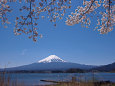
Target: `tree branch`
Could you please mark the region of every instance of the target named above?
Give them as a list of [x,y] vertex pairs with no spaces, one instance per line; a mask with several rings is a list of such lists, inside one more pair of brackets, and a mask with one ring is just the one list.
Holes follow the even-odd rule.
[[79,21],[80,19],[81,21],[81,19],[85,14],[88,13],[92,6],[95,1],[96,0],[93,0],[93,1],[86,12],[85,12],[81,15],[82,17],[80,17]]
[[[111,24],[110,19],[110,15],[111,7],[111,0],[109,0],[109,5],[108,12],[108,16],[107,27],[109,27]],[[110,24],[108,24],[109,23],[110,21]]]

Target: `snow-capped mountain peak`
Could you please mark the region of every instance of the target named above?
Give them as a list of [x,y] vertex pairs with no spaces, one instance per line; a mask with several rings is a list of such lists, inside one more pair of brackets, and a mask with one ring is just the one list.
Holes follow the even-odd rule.
[[44,63],[57,62],[67,62],[63,60],[62,59],[55,55],[51,55],[47,57],[46,58],[39,61],[37,62],[40,63]]

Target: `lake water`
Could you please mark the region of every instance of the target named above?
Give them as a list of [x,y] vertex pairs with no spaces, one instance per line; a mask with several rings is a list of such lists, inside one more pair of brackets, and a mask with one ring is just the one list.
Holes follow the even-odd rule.
[[64,81],[70,81],[74,75],[75,77],[76,75],[76,79],[79,81],[85,81],[83,80],[88,81],[93,79],[93,77],[97,80],[106,80],[104,81],[109,80],[111,80],[109,81],[115,82],[115,73],[93,73],[95,74],[89,73],[15,73],[13,74],[8,74],[9,77],[10,75],[11,80],[15,81],[16,80],[19,82],[23,82],[24,83],[29,85],[27,86],[31,85],[46,84],[50,84],[52,83],[48,83],[40,81],[41,80],[49,80]]

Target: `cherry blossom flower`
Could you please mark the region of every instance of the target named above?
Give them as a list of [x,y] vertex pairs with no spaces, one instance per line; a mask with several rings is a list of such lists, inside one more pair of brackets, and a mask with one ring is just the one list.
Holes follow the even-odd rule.
[[70,25],[71,26],[75,24],[82,23],[80,24],[85,24],[86,26],[86,28],[90,25],[91,21],[89,17],[88,19],[88,15],[95,11],[97,9],[101,6],[102,8],[103,6],[106,12],[100,10],[100,14],[102,18],[100,20],[98,17],[97,22],[96,30],[97,28],[98,30],[100,33],[100,34],[104,34],[109,32],[113,30],[113,26],[115,25],[115,6],[114,2],[113,4],[111,3],[115,1],[109,0],[83,0],[83,6],[78,6],[76,10],[75,8],[75,13],[72,12],[70,16],[69,14],[68,17],[66,21],[65,21],[67,25]]

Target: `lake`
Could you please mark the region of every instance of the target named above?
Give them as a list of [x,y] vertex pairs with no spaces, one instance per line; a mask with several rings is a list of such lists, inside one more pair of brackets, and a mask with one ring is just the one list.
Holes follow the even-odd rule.
[[103,80],[107,81],[105,80],[111,80],[109,81],[115,82],[115,73],[14,73],[10,74],[6,75],[7,76],[5,77],[10,76],[11,80],[13,81],[18,80],[16,81],[21,82],[27,84],[29,85],[27,86],[32,85],[36,85],[41,84],[39,85],[43,84],[41,85],[46,84],[51,84],[51,83],[39,81],[42,80],[49,80],[64,81],[70,81],[74,75],[75,77],[76,75],[76,79],[79,81],[85,81],[83,80],[88,81],[89,81],[93,79],[94,76],[94,79],[99,80]]

